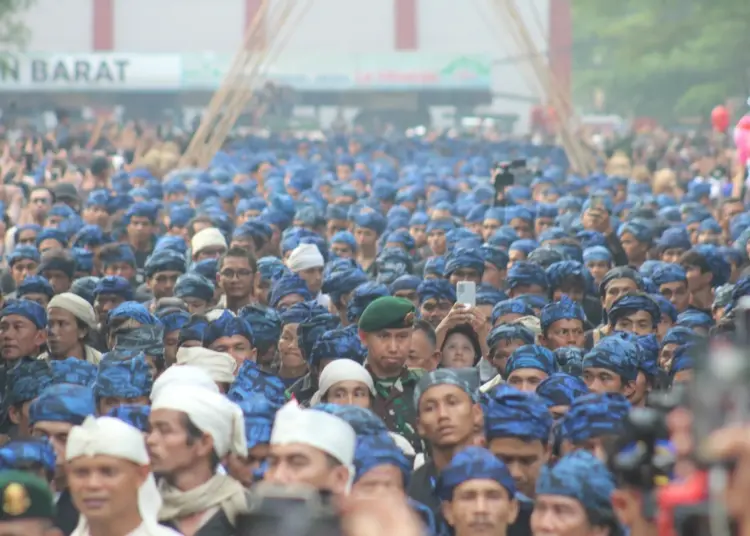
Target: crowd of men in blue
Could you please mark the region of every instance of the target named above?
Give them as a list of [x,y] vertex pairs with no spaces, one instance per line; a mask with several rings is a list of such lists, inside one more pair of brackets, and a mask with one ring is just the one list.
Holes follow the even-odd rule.
[[[494,191],[491,164],[528,147],[477,141],[441,145],[413,141],[399,148],[371,140],[333,138],[325,142],[289,142],[246,139],[217,154],[208,170],[176,170],[161,179],[145,169],[111,170],[98,159],[95,190],[81,191],[65,183],[27,189],[30,224],[9,223],[0,328],[2,414],[0,468],[35,474],[55,496],[56,509],[38,506],[36,483],[21,482],[35,498],[25,511],[4,507],[0,523],[43,516],[70,535],[91,507],[67,486],[65,447],[69,433],[91,416],[114,416],[143,432],[155,477],[171,485],[206,463],[211,471],[194,488],[222,477],[249,489],[258,481],[307,484],[335,495],[403,496],[420,516],[429,534],[616,535],[634,526],[628,505],[639,496],[614,478],[606,466],[605,442],[620,433],[630,408],[645,405],[648,392],[690,380],[693,366],[690,349],[704,337],[723,337],[735,328],[725,317],[750,290],[747,267],[750,214],[740,198],[713,199],[710,185],[697,179],[674,195],[652,195],[651,185],[601,173],[582,178],[567,170],[557,148],[534,149],[542,164],[532,182]],[[323,471],[289,470],[273,436],[275,415],[291,399],[309,412],[325,412],[347,421],[357,436],[351,459],[321,438],[295,438],[328,455]],[[192,386],[197,398],[207,382],[243,412],[246,449],[196,449],[191,441],[208,433],[216,446],[230,441],[176,400],[168,403],[188,418],[169,433],[150,406],[166,383]],[[235,534],[224,499],[173,487],[163,494],[162,524],[187,535]],[[456,285],[463,280],[476,283],[476,305],[457,303]],[[346,486],[330,484],[339,466],[351,469]],[[185,525],[186,513],[211,512],[196,525]],[[9,471],[0,492],[24,479]]]

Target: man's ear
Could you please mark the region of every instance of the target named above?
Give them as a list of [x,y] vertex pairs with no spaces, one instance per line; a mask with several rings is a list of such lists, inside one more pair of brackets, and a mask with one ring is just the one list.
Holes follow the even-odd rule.
[[44,345],[46,343],[47,339],[47,334],[46,330],[40,329],[41,330],[37,330],[36,334],[34,336],[34,345],[40,347]]
[[634,381],[628,381],[623,384],[622,394],[627,398],[628,398],[634,394],[636,387],[636,382]]
[[18,425],[20,422],[21,415],[21,411],[15,406],[11,405],[9,408],[8,413],[10,419],[13,424]]

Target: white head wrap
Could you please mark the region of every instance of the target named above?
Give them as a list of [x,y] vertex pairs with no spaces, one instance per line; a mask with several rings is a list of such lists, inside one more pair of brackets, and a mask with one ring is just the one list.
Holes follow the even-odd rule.
[[215,451],[220,458],[230,451],[242,457],[247,456],[247,448],[243,413],[239,406],[222,395],[205,389],[196,389],[190,386],[180,385],[170,385],[160,390],[152,400],[152,410],[167,409],[185,413],[196,427],[213,438]]
[[318,404],[330,389],[337,383],[344,381],[357,381],[365,384],[374,396],[376,393],[372,377],[368,371],[360,364],[350,359],[339,359],[333,361],[324,368],[319,377],[319,385],[318,389],[314,394],[311,400],[311,406]]
[[313,244],[300,244],[292,251],[287,261],[287,266],[292,272],[296,273],[310,268],[323,267],[325,263],[323,256],[317,246]]
[[204,315],[209,322],[213,322],[222,316],[226,312],[230,313],[232,316],[236,316],[235,313],[227,309],[216,308],[218,309],[213,309],[209,311]]
[[[69,433],[66,449],[66,462],[84,456],[91,457],[99,455],[124,459],[142,466],[148,466],[150,462],[142,432],[118,419],[110,417],[97,417],[90,416],[79,426],[74,426]],[[147,478],[138,490],[138,509],[147,534],[162,534],[157,519],[162,503],[153,475],[149,474]],[[85,517],[81,514],[74,536],[88,534],[88,523]]]
[[154,381],[150,396],[152,401],[157,396],[160,391],[170,385],[183,385],[198,388],[203,388],[215,393],[219,393],[219,389],[216,383],[206,371],[202,368],[190,365],[182,365],[180,366],[172,366],[168,368]]
[[297,443],[308,445],[328,454],[350,469],[350,475],[354,474],[352,465],[353,461],[356,441],[356,435],[352,427],[345,421],[339,417],[316,409],[302,409],[297,402],[293,400],[284,405],[276,414],[270,441],[271,445],[285,445]]
[[191,251],[193,256],[200,252],[200,251],[209,247],[221,247],[226,250],[228,246],[225,238],[218,228],[212,227],[201,230],[195,234],[191,242]]
[[185,365],[189,365],[203,369],[215,382],[231,383],[235,379],[234,375],[237,369],[237,362],[232,356],[226,353],[218,352],[202,347],[182,347],[177,351],[176,358],[176,363],[178,366]]
[[50,301],[47,307],[47,313],[53,308],[59,308],[69,312],[85,324],[90,328],[96,328],[97,320],[96,314],[92,306],[86,300],[75,294],[70,292],[64,292],[53,297]]

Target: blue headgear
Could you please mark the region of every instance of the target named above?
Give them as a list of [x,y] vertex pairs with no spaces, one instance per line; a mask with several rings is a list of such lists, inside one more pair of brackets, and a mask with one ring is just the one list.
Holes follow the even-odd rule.
[[323,403],[315,406],[313,410],[318,410],[339,417],[348,423],[352,428],[358,438],[383,433],[388,433],[386,426],[382,419],[371,410],[351,405],[340,405],[328,403]]
[[28,470],[29,464],[36,464],[40,465],[48,472],[54,472],[56,464],[56,456],[53,447],[48,441],[39,439],[26,439],[24,440],[14,440],[7,443],[0,447],[0,471],[17,470]]
[[147,278],[153,277],[156,273],[166,271],[173,271],[183,273],[187,270],[184,254],[179,253],[171,249],[158,249],[153,252],[146,261],[144,271]]
[[134,296],[132,287],[128,281],[128,280],[120,276],[113,275],[111,276],[106,276],[101,278],[94,289],[94,296],[97,297],[102,294],[115,295],[119,296],[128,301],[132,300]]
[[44,360],[35,359],[30,358],[23,358],[12,368],[8,371],[7,382],[8,389],[6,395],[5,401],[6,406],[13,406],[30,401],[37,397],[42,391],[52,384],[52,373],[49,364]]
[[114,407],[108,411],[106,416],[116,418],[124,422],[145,433],[150,430],[149,418],[151,409],[149,405],[135,404],[127,404]]
[[157,217],[159,206],[155,203],[148,201],[141,201],[133,204],[126,212],[123,219],[124,223],[129,224],[132,217],[144,217],[149,219],[153,224]]
[[122,303],[109,312],[107,320],[107,324],[111,324],[114,319],[123,318],[131,319],[143,325],[154,325],[158,323],[158,320],[148,311],[144,305],[133,301],[127,301]]
[[96,413],[96,406],[92,389],[84,386],[68,384],[51,385],[41,393],[29,406],[29,421],[31,425],[41,421],[64,422],[79,426],[87,417]]
[[424,268],[423,272],[425,276],[428,275],[436,275],[441,278],[445,277],[445,267],[446,262],[444,257],[440,256],[434,256],[428,258],[425,262]]
[[695,333],[692,329],[685,326],[674,326],[668,330],[661,342],[661,348],[669,344],[674,344],[681,346],[700,339],[699,335]]
[[437,485],[437,493],[442,501],[452,501],[454,491],[458,486],[467,481],[476,479],[491,480],[496,482],[506,489],[510,498],[514,498],[516,491],[514,481],[507,467],[490,451],[480,447],[471,446],[462,450],[452,458],[451,462],[442,470]]
[[583,364],[583,368],[602,368],[613,372],[618,375],[625,381],[635,381],[637,377],[639,359],[636,345],[617,337],[606,337],[599,342],[588,352],[584,355]]
[[306,301],[312,300],[313,298],[308,289],[306,282],[295,273],[290,275],[285,275],[278,279],[273,284],[271,294],[269,301],[269,305],[275,308],[284,297],[294,294],[298,294]]
[[253,393],[237,401],[236,402],[242,410],[245,423],[245,433],[248,450],[258,445],[266,444],[270,443],[271,433],[275,416],[280,406],[265,397],[261,394],[253,392]]
[[254,336],[252,328],[249,322],[244,318],[237,316],[226,310],[217,318],[209,323],[204,333],[203,342],[203,347],[209,347],[218,339],[224,337],[230,337],[238,335],[247,339],[252,346],[254,340]]
[[211,282],[216,281],[218,269],[218,259],[214,258],[210,258],[208,259],[204,259],[200,261],[192,263],[189,268],[188,273],[196,273],[202,275]]
[[93,253],[86,249],[75,247],[70,249],[71,255],[73,256],[75,263],[75,270],[79,272],[84,272],[91,273],[93,270]]
[[215,289],[214,283],[198,273],[185,273],[177,279],[174,289],[174,295],[179,298],[183,298],[188,297],[201,299],[207,302],[211,302],[213,300]]
[[282,326],[282,321],[275,309],[263,307],[258,305],[249,305],[240,310],[239,315],[247,320],[251,325],[255,339],[254,343],[260,355],[265,354],[271,346],[275,346],[281,334]]
[[610,251],[606,247],[602,246],[592,246],[584,249],[583,254],[584,263],[603,261],[609,262],[611,265],[613,261],[613,257]]
[[42,276],[36,275],[32,276],[27,276],[18,287],[16,293],[19,299],[28,294],[43,294],[51,299],[54,295],[54,291],[48,280]]
[[666,315],[670,318],[673,323],[677,321],[678,314],[676,309],[674,305],[670,301],[660,294],[650,294],[651,298],[656,302],[660,310],[661,316]]
[[618,279],[630,279],[635,282],[639,290],[642,290],[644,285],[642,276],[635,270],[629,267],[623,266],[618,266],[611,269],[603,278],[599,286],[599,291],[600,297],[604,298],[608,284],[612,281]]
[[533,239],[520,239],[513,242],[509,247],[509,251],[517,250],[523,252],[526,256],[530,253],[540,245]]
[[187,245],[184,239],[180,236],[164,235],[157,240],[154,248],[154,252],[165,249],[168,249],[177,253],[184,257],[188,249]]
[[585,267],[579,262],[571,260],[556,262],[547,267],[545,271],[550,288],[553,291],[559,288],[563,283],[565,279],[574,278],[578,280],[581,286],[585,289],[586,287]]
[[576,500],[582,505],[586,512],[588,520],[592,525],[611,525],[615,523],[615,517],[612,506],[611,495],[615,488],[615,484],[612,475],[603,463],[590,453],[586,451],[576,451],[563,457],[553,466],[543,466],[536,484],[536,495],[554,495],[572,498]]
[[595,247],[602,247],[606,249],[608,244],[605,235],[601,232],[585,230],[577,232],[576,237],[580,242],[583,250],[589,249]]
[[394,282],[389,285],[389,292],[393,295],[399,291],[410,290],[417,291],[418,287],[423,280],[416,275],[403,275],[397,278]]
[[487,440],[511,437],[520,438],[527,441],[538,440],[545,444],[548,440],[553,421],[544,400],[536,395],[519,391],[507,385],[505,389],[495,389],[489,392],[484,404],[485,428]]
[[97,367],[91,363],[74,357],[70,357],[60,360],[51,360],[49,365],[52,373],[52,383],[57,384],[73,384],[88,387],[92,387],[95,381],[97,373]]
[[502,301],[496,304],[493,308],[491,315],[491,323],[494,325],[500,317],[510,314],[518,314],[524,316],[534,316],[535,314],[534,310],[522,300],[516,298]]
[[546,378],[537,386],[536,393],[545,403],[547,407],[562,406],[568,406],[578,397],[586,394],[589,392],[588,388],[581,378],[565,373],[554,373]]
[[713,275],[711,286],[716,287],[727,283],[731,274],[731,266],[728,260],[723,257],[717,247],[709,244],[701,244],[693,248],[692,251],[699,253],[704,259]]
[[47,315],[45,309],[37,303],[26,299],[18,299],[20,300],[9,301],[0,311],[0,318],[6,317],[11,315],[15,315],[23,317],[27,319],[33,323],[37,329],[44,329],[47,325]]
[[96,398],[107,397],[113,397],[131,399],[148,396],[151,390],[153,379],[144,354],[140,353],[128,359],[119,359],[113,352],[104,355],[99,365],[96,381],[93,388]]
[[513,264],[508,271],[507,279],[508,288],[512,289],[518,286],[537,285],[546,291],[549,285],[544,268],[537,264],[526,261],[520,261]]
[[335,304],[339,304],[341,299],[344,294],[349,294],[360,285],[368,281],[367,274],[358,268],[350,269],[335,270],[329,274],[325,274],[323,279],[322,292],[329,295]]
[[505,368],[506,376],[516,370],[528,368],[537,369],[542,371],[549,375],[553,374],[556,370],[556,363],[554,355],[550,350],[545,347],[533,344],[529,344],[520,347],[515,350],[508,359]]
[[559,320],[567,319],[574,320],[580,320],[584,325],[586,321],[585,313],[581,305],[573,301],[568,297],[564,295],[560,301],[551,303],[544,306],[541,312],[541,324],[542,332],[546,333],[550,326]]
[[366,356],[366,351],[355,331],[340,328],[326,331],[318,337],[308,358],[311,367],[318,367],[323,359],[350,359],[359,363],[363,363]]
[[480,284],[476,289],[476,306],[485,305],[493,306],[500,302],[508,299],[508,296],[502,291],[488,284]]
[[14,248],[14,250],[7,256],[8,264],[11,268],[17,261],[24,259],[29,259],[39,263],[41,259],[40,253],[35,247],[27,245],[19,245]]
[[113,264],[123,262],[135,267],[136,263],[135,255],[131,247],[127,244],[118,244],[116,248],[113,248],[113,251],[106,251],[100,254],[100,260],[104,269]]
[[568,439],[573,445],[582,443],[590,439],[608,435],[619,435],[624,428],[627,415],[631,408],[629,402],[623,395],[616,393],[604,393],[600,394],[593,393],[577,397],[571,404],[569,410],[561,422],[560,433],[563,439]]
[[714,321],[712,317],[705,312],[694,309],[687,309],[687,310],[679,314],[677,318],[677,325],[692,328],[700,327],[703,328],[709,328],[714,325]]
[[347,318],[350,323],[355,323],[359,318],[370,303],[376,299],[382,297],[389,295],[388,288],[383,284],[372,282],[368,282],[360,285],[352,292],[347,307]]
[[283,381],[278,377],[259,368],[257,364],[251,361],[244,361],[238,370],[236,378],[230,387],[226,397],[233,401],[237,402],[257,396],[260,396],[267,400],[275,406],[279,407],[285,403],[285,387]]
[[351,232],[347,231],[339,231],[335,233],[331,239],[331,243],[341,243],[346,245],[350,248],[352,252],[357,252],[357,245],[356,240],[354,236]]
[[[61,248],[66,248],[68,243],[68,238],[66,233],[58,229],[52,228],[45,228],[37,235],[36,242],[36,246],[39,247],[42,242],[49,239],[57,241],[60,245]],[[31,247],[29,246],[18,246],[13,253],[17,250],[22,247]],[[29,257],[23,257],[26,258],[31,258]]]
[[401,449],[397,446],[392,438],[388,433],[381,432],[357,437],[354,459],[355,474],[354,483],[373,468],[383,465],[392,465],[399,469],[403,477],[404,487],[407,483],[411,472],[411,465]]
[[650,244],[652,240],[652,230],[648,224],[645,221],[637,219],[632,220],[624,223],[618,228],[618,237],[620,238],[627,233],[631,234],[638,242]]
[[435,386],[442,385],[452,385],[458,387],[466,393],[472,401],[476,402],[476,395],[467,382],[457,375],[455,371],[450,369],[436,369],[425,374],[420,378],[414,390],[414,406],[418,408],[421,397],[427,390]]
[[257,268],[262,280],[265,281],[273,281],[281,277],[290,273],[284,264],[279,258],[271,256],[266,256],[257,260]]
[[361,212],[354,217],[354,222],[356,226],[370,229],[376,232],[378,236],[382,235],[387,226],[387,221],[381,214],[373,211],[368,211],[366,212]]
[[446,259],[446,264],[444,274],[448,276],[460,268],[474,269],[481,276],[484,271],[484,259],[478,251],[469,249],[457,248],[449,253]]
[[560,371],[570,375],[580,377],[583,372],[583,360],[584,352],[582,349],[575,347],[560,347],[553,352]]
[[653,328],[657,326],[661,319],[661,312],[657,303],[648,294],[636,294],[628,293],[619,297],[614,303],[608,312],[608,320],[610,325],[614,326],[622,318],[630,315],[638,311],[646,311],[651,316]]
[[420,304],[432,299],[438,300],[445,300],[455,304],[456,298],[456,294],[455,289],[449,281],[444,279],[429,279],[421,282],[417,289]]
[[530,345],[534,343],[535,335],[531,330],[520,324],[502,324],[493,328],[487,336],[487,344],[490,349],[494,348],[500,341],[509,341],[518,340],[522,341],[524,345]]
[[188,323],[190,319],[190,315],[188,312],[180,310],[172,310],[164,314],[160,314],[158,317],[160,321],[164,326],[164,332],[167,333],[179,330]]
[[298,324],[311,321],[315,316],[320,315],[328,314],[327,310],[320,305],[315,301],[307,301],[303,302],[299,302],[279,313],[283,324]]
[[665,263],[654,270],[654,271],[651,275],[651,280],[658,286],[668,283],[679,282],[687,282],[687,278],[685,270],[679,265],[669,263]]
[[507,265],[509,261],[509,256],[507,252],[499,247],[488,244],[483,244],[480,249],[480,252],[486,263],[490,263],[498,269],[504,271],[507,269]]
[[693,353],[695,349],[695,343],[689,343],[679,347],[675,350],[674,355],[669,373],[673,381],[676,374],[681,371],[693,369],[694,365]]

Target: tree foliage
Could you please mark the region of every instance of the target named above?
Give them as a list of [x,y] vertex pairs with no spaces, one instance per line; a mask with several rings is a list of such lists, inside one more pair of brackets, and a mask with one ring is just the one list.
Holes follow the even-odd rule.
[[750,0],[573,0],[575,48],[574,56],[577,101],[585,106],[595,87],[605,91],[608,110],[626,114],[662,116],[701,114],[730,97],[747,96],[750,83]]

